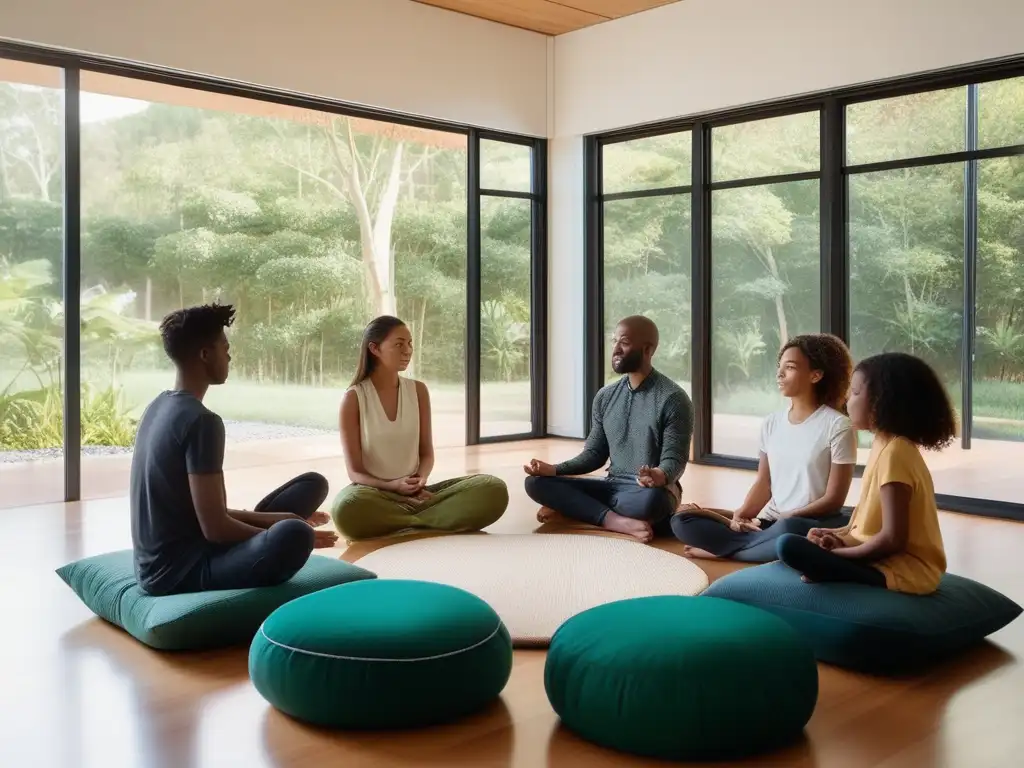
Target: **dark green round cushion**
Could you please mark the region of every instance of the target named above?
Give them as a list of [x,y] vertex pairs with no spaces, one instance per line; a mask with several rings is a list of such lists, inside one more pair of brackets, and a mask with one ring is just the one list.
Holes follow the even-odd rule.
[[566,621],[553,636],[546,659],[545,686],[550,703],[567,727],[588,741],[633,754],[672,760],[711,760],[736,758],[775,749],[799,737],[815,708],[818,691],[818,672],[813,652],[786,622],[762,610],[730,601],[701,597],[662,596],[619,601],[590,609]]
[[457,588],[434,583],[399,580],[373,580],[320,591],[285,604],[269,616],[252,642],[249,658],[250,677],[258,691],[275,707],[298,719],[322,726],[352,729],[409,728],[446,722],[480,709],[499,695],[511,674],[512,648],[510,635],[492,608],[476,596]]

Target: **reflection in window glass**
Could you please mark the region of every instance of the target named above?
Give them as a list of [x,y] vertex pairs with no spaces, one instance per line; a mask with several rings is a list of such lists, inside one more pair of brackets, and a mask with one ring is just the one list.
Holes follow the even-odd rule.
[[899,160],[909,158],[962,151],[966,149],[966,123],[967,87],[950,89],[853,104],[846,108],[846,164],[852,165]]
[[793,173],[818,171],[820,164],[819,112],[808,112],[780,117],[717,127],[712,130],[712,178],[717,182]]
[[0,508],[63,500],[63,351],[64,317],[62,301],[63,231],[63,136],[64,114],[61,70],[32,64],[0,60]]
[[[119,451],[130,446],[139,412],[174,379],[157,339],[156,325],[166,313],[181,306],[213,301],[235,304],[238,318],[230,331],[233,362],[229,383],[210,392],[206,401],[226,422],[230,461],[252,465],[292,456],[298,444],[321,455],[341,454],[337,433],[338,403],[354,372],[362,327],[376,314],[397,314],[409,324],[417,351],[409,375],[426,381],[431,388],[435,443],[440,446],[464,443],[464,383],[467,137],[90,73],[83,73],[82,123],[83,361],[84,401],[108,404],[102,421],[83,421],[83,436],[93,430]],[[126,487],[128,458],[86,461],[83,472],[84,494],[96,496]]]
[[655,366],[690,392],[691,356],[691,283],[691,196],[686,194],[609,201],[604,204],[604,264],[605,374],[609,382],[618,377],[611,371],[607,347],[617,322],[624,317],[637,314],[648,316],[658,325],[660,340]]
[[791,336],[820,330],[820,246],[819,181],[811,180],[715,191],[712,197],[712,342],[713,452],[724,455],[757,457],[762,418],[784,405],[775,381],[777,351]]
[[480,185],[482,189],[519,192],[532,192],[532,150],[530,146],[489,140],[480,140]]
[[1021,144],[1024,144],[1024,77],[1009,79],[979,84],[979,148],[984,149]]
[[692,136],[690,131],[685,131],[633,140],[606,144],[602,148],[603,193],[608,194],[685,186],[691,185]]
[[481,366],[480,433],[482,437],[524,434],[532,432],[531,383],[531,237],[532,203],[529,199],[483,197],[481,201]]

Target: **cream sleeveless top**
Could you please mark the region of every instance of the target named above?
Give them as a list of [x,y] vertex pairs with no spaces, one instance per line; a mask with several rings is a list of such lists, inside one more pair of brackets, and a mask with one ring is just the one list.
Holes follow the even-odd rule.
[[419,407],[415,380],[400,377],[397,415],[394,421],[389,420],[381,403],[380,397],[371,381],[367,379],[353,387],[359,403],[362,458],[365,470],[370,474],[382,480],[393,480],[410,475],[417,471],[419,464]]

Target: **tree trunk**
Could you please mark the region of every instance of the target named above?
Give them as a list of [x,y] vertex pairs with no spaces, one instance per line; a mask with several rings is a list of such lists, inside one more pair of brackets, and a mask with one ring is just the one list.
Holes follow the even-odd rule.
[[[427,299],[422,299],[420,305],[419,316],[416,323],[415,340],[416,345],[415,349],[420,350],[419,354],[422,355],[422,347],[425,329],[425,319],[428,303]],[[410,375],[416,377],[415,369]],[[417,357],[413,357],[414,365]]]
[[[779,331],[779,346],[785,344],[790,338],[784,304],[784,293],[777,293],[774,299],[774,303],[776,312]],[[781,284],[783,282],[771,247],[763,249],[763,255],[765,263],[768,267],[770,274],[774,280]]]
[[394,314],[395,310],[390,248],[392,223],[400,189],[404,143],[399,142],[391,159],[391,164],[375,215],[371,213],[359,171],[357,152],[351,130],[351,124],[346,122],[348,137],[347,147],[343,144],[334,127],[334,122],[328,132],[328,137],[338,168],[341,172],[349,200],[355,210],[360,229],[361,252],[366,292],[371,304],[373,314]]
[[375,266],[379,275],[384,276],[380,281],[382,291],[380,309],[381,313],[394,315],[396,311],[396,300],[394,284],[394,260],[391,245],[392,226],[401,187],[401,174],[404,151],[404,143],[399,143],[396,147],[392,158],[386,184],[380,200],[373,229],[373,245]]

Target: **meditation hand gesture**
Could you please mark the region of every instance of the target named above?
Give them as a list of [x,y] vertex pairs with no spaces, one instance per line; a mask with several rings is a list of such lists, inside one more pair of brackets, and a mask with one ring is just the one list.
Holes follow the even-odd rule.
[[741,516],[737,513],[734,513],[729,527],[736,532],[757,532],[761,530],[761,524],[759,518],[746,518]]
[[545,462],[533,458],[530,462],[523,467],[526,474],[533,476],[548,477],[553,477],[556,473],[554,466]]
[[664,487],[667,483],[667,477],[661,469],[656,467],[652,468],[646,464],[638,469],[638,484],[647,488],[655,488]]
[[412,475],[389,482],[388,490],[401,495],[413,497],[418,495],[424,489],[424,481],[417,475]]
[[816,544],[823,549],[830,550],[845,547],[844,541],[831,530],[823,528],[814,528],[808,532],[807,537],[810,541]]

